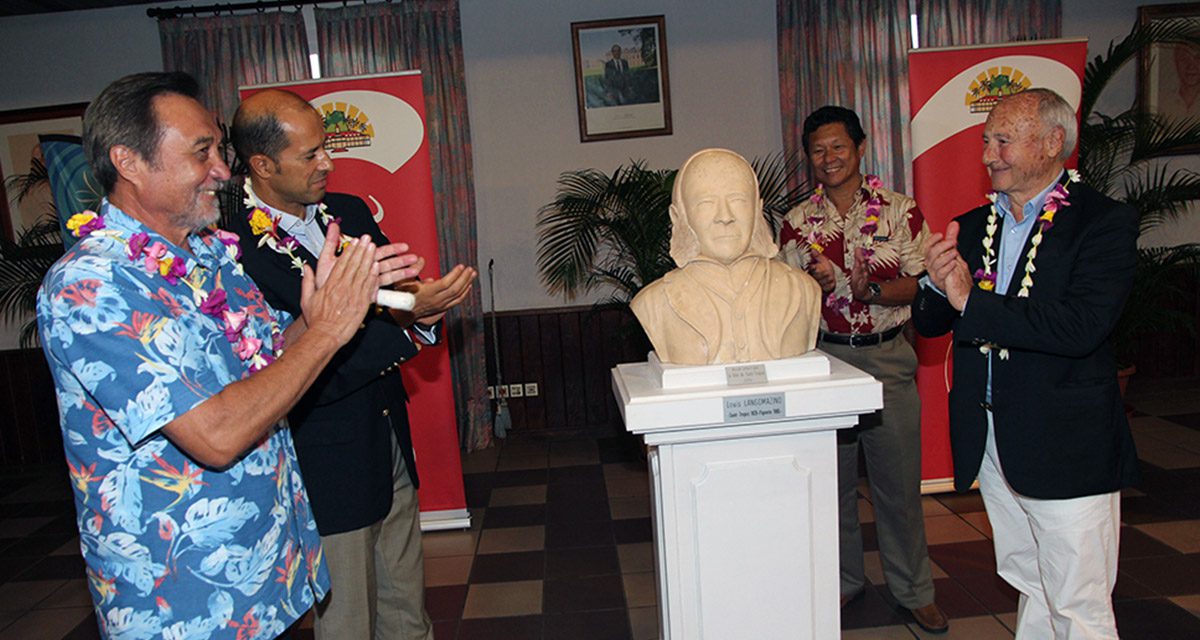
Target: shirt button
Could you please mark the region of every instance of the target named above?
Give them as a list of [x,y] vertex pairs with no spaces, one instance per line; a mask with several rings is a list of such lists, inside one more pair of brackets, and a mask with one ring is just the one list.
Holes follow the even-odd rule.
[[390,412],[389,409],[383,409],[382,411],[382,415],[386,417],[387,416],[388,416]]

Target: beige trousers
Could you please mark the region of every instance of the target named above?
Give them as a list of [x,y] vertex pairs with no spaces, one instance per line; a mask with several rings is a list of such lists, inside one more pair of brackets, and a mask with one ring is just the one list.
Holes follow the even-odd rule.
[[425,610],[423,557],[417,496],[393,437],[394,485],[392,507],[384,519],[361,529],[321,537],[325,559],[331,578],[330,594],[315,609],[314,635],[317,640],[433,640],[432,624]]

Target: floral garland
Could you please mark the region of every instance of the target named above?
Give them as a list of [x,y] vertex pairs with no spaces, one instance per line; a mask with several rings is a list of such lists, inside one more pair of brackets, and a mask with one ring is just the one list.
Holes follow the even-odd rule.
[[[1033,284],[1034,262],[1045,231],[1053,227],[1055,214],[1061,209],[1069,205],[1068,200],[1069,195],[1068,184],[1081,181],[1080,174],[1074,170],[1067,170],[1068,180],[1066,184],[1057,183],[1047,195],[1037,223],[1036,231],[1031,240],[1031,247],[1027,253],[1023,271],[1023,275],[1017,297],[1028,297]],[[995,191],[986,195],[991,202],[982,244],[984,250],[982,267],[974,272],[973,276],[979,288],[990,292],[995,290],[997,281],[995,248],[995,234],[999,226],[996,203],[998,196]],[[999,346],[992,343],[986,343],[980,347],[980,352],[986,354]],[[1007,360],[1010,352],[1005,348],[999,348],[999,357],[1003,360]]]
[[[873,244],[884,202],[878,191],[884,187],[882,181],[878,176],[867,174],[865,179],[868,195],[864,221],[859,230],[863,237],[863,254],[869,270],[874,255]],[[806,222],[811,227],[806,239],[810,248],[819,253],[824,253],[825,248],[822,243],[828,240],[819,230],[828,218],[823,214],[826,197],[823,185],[818,184],[809,200],[817,210],[806,218]],[[851,298],[846,296],[837,296],[832,292],[826,297],[825,305],[836,312],[850,306]]]
[[[248,177],[244,182],[243,189],[245,193],[244,204],[252,209],[247,216],[252,234],[259,237],[258,246],[266,246],[276,252],[289,257],[293,269],[302,270],[304,263],[295,250],[300,246],[297,239],[291,235],[281,237],[278,229],[282,214],[270,212],[262,203],[252,188],[251,182]],[[326,204],[322,202],[317,205],[317,215],[325,226],[335,222],[340,223],[341,219],[328,213]],[[345,234],[341,234],[339,249],[345,248],[352,239]]]
[[[193,298],[201,312],[213,318],[221,325],[225,337],[233,346],[234,351],[240,359],[249,363],[251,374],[267,366],[277,358],[283,347],[283,338],[277,323],[272,321],[270,327],[272,343],[270,352],[264,352],[262,340],[246,334],[247,311],[232,311],[227,301],[227,295],[218,278],[212,291],[203,290],[203,280],[196,268],[188,275],[186,259],[170,253],[166,245],[160,241],[151,242],[149,234],[137,231],[127,241],[115,230],[107,230],[103,217],[89,210],[70,217],[66,225],[75,237],[82,238],[91,234],[112,238],[126,245],[126,256],[134,263],[140,262],[146,274],[160,274],[171,287],[182,281],[192,290]],[[214,227],[212,231],[236,266],[235,271],[241,274],[240,251],[237,235]]]

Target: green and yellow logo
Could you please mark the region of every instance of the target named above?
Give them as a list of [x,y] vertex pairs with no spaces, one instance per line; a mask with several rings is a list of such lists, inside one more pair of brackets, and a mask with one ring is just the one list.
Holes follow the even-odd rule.
[[1022,92],[1032,86],[1032,81],[1021,70],[1007,66],[991,67],[985,72],[981,73],[973,80],[965,97],[965,104],[969,109],[971,113],[989,113],[1003,97]]
[[324,145],[326,150],[331,153],[346,152],[353,148],[370,146],[376,134],[367,114],[354,105],[343,102],[334,102],[321,105],[320,110],[324,118],[325,141]]

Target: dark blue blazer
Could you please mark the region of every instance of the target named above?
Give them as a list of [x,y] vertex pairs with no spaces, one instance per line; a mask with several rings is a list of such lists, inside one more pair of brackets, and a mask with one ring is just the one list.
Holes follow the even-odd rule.
[[[979,347],[990,342],[1009,349],[1007,361],[992,353],[992,406],[997,447],[1005,478],[1017,493],[1033,498],[1062,499],[1112,492],[1137,481],[1137,456],[1117,385],[1116,366],[1110,338],[1133,282],[1139,219],[1134,208],[1114,201],[1082,183],[1069,184],[1069,205],[1057,212],[1052,228],[1045,231],[1034,262],[1033,285],[1025,299],[1017,296],[1034,230],[1030,234],[1006,292],[972,290],[964,314],[957,313],[942,295],[923,286],[913,302],[913,321],[919,334],[932,338],[953,331],[953,384],[949,398],[950,426],[956,489],[965,492],[976,479],[984,453],[987,432],[986,399],[988,360]],[[959,216],[958,249],[972,273],[983,265],[982,243],[989,209],[985,206]],[[994,236],[998,243],[1002,228]]]
[[[338,352],[288,416],[301,470],[321,536],[363,528],[383,518],[390,511],[393,488],[390,434],[394,433],[414,484],[418,483],[406,408],[407,396],[399,371],[400,364],[417,354],[417,347],[387,312],[377,313],[373,307],[358,334]],[[258,243],[248,224],[248,209],[234,214],[227,229],[239,235],[244,267],[271,306],[300,317],[301,274],[286,256]],[[342,232],[353,237],[369,233],[379,246],[388,242],[361,198],[329,192],[324,199],[330,215],[341,218]],[[317,258],[301,247],[295,251],[306,262],[315,267]]]

